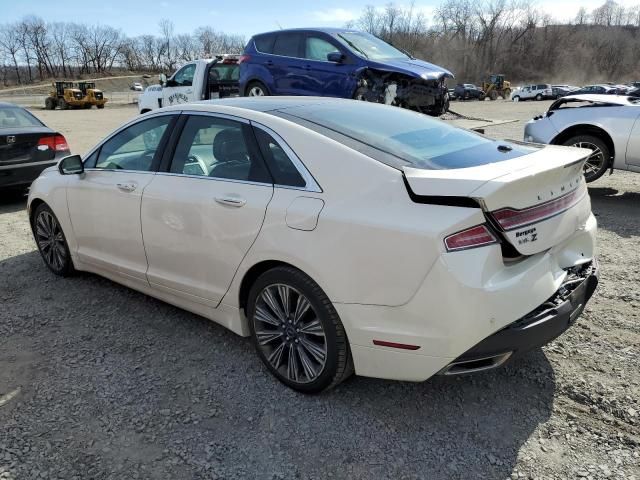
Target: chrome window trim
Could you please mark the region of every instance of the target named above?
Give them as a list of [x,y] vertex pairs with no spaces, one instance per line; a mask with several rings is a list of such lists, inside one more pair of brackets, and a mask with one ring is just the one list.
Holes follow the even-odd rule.
[[[183,112],[181,110],[163,111],[160,110],[156,111],[152,111],[137,117],[131,120],[114,131],[106,137],[85,154],[82,158],[83,163],[94,153],[103,146],[103,144],[124,130],[137,123],[154,117],[168,115],[166,116],[175,115],[179,115]],[[89,168],[88,170],[93,170],[93,168]],[[106,170],[104,169],[95,169],[98,170]]]
[[269,187],[273,188],[275,186],[271,183],[258,182],[243,180],[233,179],[218,177],[212,177],[204,175],[193,175],[181,173],[163,172],[157,172],[156,175],[166,176],[170,176],[196,179],[214,181],[220,181],[232,183],[246,184],[251,185],[258,186]]
[[187,115],[195,115],[216,117],[229,120],[236,121],[246,124],[250,124],[249,120],[243,117],[236,116],[231,114],[214,112],[203,110],[188,110],[184,109],[181,113]]
[[84,169],[85,172],[95,171],[96,172],[113,172],[133,174],[150,174],[152,175],[158,173],[154,171],[133,170],[123,169],[116,169],[98,168],[92,167]]
[[323,193],[323,190],[298,156],[282,137],[270,128],[260,123],[254,121],[250,121],[251,125],[262,130],[274,138],[298,171],[305,181],[305,187],[297,187],[288,185],[274,184],[274,187],[296,190],[319,193]]

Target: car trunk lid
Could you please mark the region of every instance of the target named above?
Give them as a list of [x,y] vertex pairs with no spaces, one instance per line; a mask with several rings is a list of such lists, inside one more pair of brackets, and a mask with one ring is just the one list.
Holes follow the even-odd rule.
[[55,151],[45,148],[39,148],[38,144],[41,138],[55,135],[49,128],[43,127],[22,127],[20,128],[6,128],[0,129],[0,165],[8,165],[49,160],[55,158]]
[[575,148],[549,146],[516,158],[469,168],[430,170],[403,167],[408,186],[415,196],[427,198],[439,198],[438,203],[445,203],[450,198],[453,205],[462,205],[460,199],[473,199],[484,212],[488,222],[522,255],[531,255],[551,248],[569,237],[584,224],[590,214],[590,203],[581,167],[590,152]]

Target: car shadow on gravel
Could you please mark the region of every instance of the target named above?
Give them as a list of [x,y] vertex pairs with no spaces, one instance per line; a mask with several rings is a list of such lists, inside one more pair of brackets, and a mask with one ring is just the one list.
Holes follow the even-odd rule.
[[598,220],[599,228],[603,228],[624,237],[638,236],[640,231],[640,227],[638,223],[640,218],[640,193],[634,192],[626,191],[621,194],[619,190],[609,187],[589,187],[589,194],[591,198],[592,209]]
[[11,213],[26,209],[26,203],[27,197],[26,192],[13,190],[3,191],[0,190],[0,214]]
[[0,352],[0,385],[7,391],[21,390],[10,406],[0,409],[0,446],[5,445],[8,470],[17,478],[35,465],[47,477],[132,478],[133,471],[146,478],[311,478],[508,478],[522,446],[551,415],[555,385],[554,371],[542,351],[536,351],[517,362],[495,371],[465,377],[436,377],[424,383],[393,382],[355,377],[323,395],[309,396],[296,393],[275,381],[260,363],[250,342],[207,320],[91,274],[82,274],[65,279],[50,274],[35,251],[0,261]]

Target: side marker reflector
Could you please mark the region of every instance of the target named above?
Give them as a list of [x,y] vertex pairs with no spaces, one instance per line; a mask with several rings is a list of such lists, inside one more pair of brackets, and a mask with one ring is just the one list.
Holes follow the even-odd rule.
[[385,341],[379,340],[375,340],[374,338],[373,343],[374,345],[400,349],[409,350],[417,350],[421,347],[417,345],[404,344]]

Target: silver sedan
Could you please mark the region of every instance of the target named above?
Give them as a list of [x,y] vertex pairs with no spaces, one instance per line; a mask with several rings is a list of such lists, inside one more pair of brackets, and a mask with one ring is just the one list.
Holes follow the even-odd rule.
[[609,169],[616,169],[640,172],[640,98],[624,96],[600,95],[573,95],[559,99],[551,105],[547,112],[529,121],[525,127],[524,140],[528,142],[573,146],[591,149],[593,152],[584,166],[584,174],[588,183],[598,179]]

